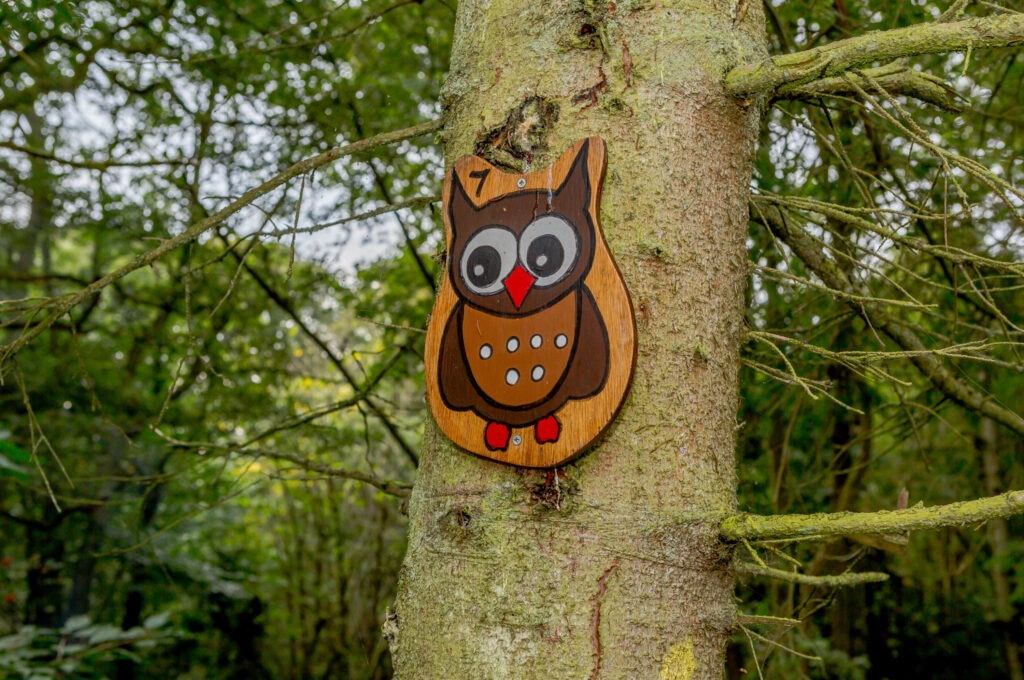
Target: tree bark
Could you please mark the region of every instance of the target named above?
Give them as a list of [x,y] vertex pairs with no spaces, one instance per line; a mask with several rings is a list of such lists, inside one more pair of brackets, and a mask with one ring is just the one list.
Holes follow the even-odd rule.
[[732,99],[723,90],[724,74],[739,63],[761,60],[765,53],[764,20],[758,3],[586,1],[462,0],[459,5],[451,69],[443,96],[446,163],[474,150],[517,171],[546,166],[574,141],[591,134],[604,137],[610,153],[600,220],[636,308],[640,348],[632,392],[619,417],[589,454],[556,471],[525,470],[487,461],[458,450],[429,421],[416,484],[410,502],[411,534],[394,613],[385,625],[399,678],[721,678],[727,639],[736,622],[730,547],[719,538],[720,519],[736,510],[735,441],[739,350],[743,335],[747,198],[760,101]]
[[[1007,660],[1008,680],[1024,680],[1024,669],[1021,664],[1019,647],[1014,632],[1016,617],[1012,600],[1012,587],[1006,572],[1006,566],[1009,562],[1009,533],[1007,519],[998,518],[990,521],[987,525],[988,537],[991,549],[990,571],[994,598],[995,629],[1002,638]],[[986,492],[991,496],[1000,493],[1004,487],[1003,477],[999,457],[998,430],[994,421],[988,417],[981,420],[978,446],[984,472]]]

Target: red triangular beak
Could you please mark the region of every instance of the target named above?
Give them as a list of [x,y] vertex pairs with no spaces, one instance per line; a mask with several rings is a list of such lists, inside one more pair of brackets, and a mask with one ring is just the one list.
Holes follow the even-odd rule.
[[527,294],[534,284],[536,279],[520,265],[517,265],[503,282],[504,286],[517,309],[520,307]]

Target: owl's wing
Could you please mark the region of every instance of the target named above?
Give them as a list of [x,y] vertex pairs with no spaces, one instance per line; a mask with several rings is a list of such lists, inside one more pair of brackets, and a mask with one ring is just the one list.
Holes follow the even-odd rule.
[[438,355],[438,372],[439,392],[445,404],[453,410],[466,410],[481,402],[482,398],[469,376],[469,371],[463,346],[461,328],[463,316],[464,304],[459,301],[452,312],[444,330]]
[[605,384],[609,370],[609,345],[608,334],[595,300],[586,285],[581,285],[579,324],[577,331],[575,355],[568,368],[566,379],[563,384],[567,390],[566,397],[579,399],[591,396],[599,392]]

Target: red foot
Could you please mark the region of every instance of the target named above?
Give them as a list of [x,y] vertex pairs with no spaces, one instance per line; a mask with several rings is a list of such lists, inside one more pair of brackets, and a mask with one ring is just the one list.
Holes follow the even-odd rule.
[[504,451],[508,448],[508,444],[510,437],[510,429],[507,425],[496,422],[489,422],[486,427],[485,432],[485,444],[489,450],[499,450]]
[[538,443],[547,443],[557,441],[560,433],[560,425],[557,419],[553,416],[548,416],[538,421],[535,426],[535,437]]

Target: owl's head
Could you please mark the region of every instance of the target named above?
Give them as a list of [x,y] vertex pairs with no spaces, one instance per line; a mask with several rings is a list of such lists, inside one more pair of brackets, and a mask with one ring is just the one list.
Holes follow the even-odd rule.
[[452,233],[448,251],[448,272],[458,296],[473,306],[499,314],[514,316],[530,313],[551,305],[577,286],[586,275],[593,259],[595,244],[594,226],[588,211],[591,201],[591,180],[587,163],[590,141],[565,153],[551,168],[524,175],[504,173],[478,159],[479,166],[460,174],[458,164],[451,172],[451,197],[448,218]]

